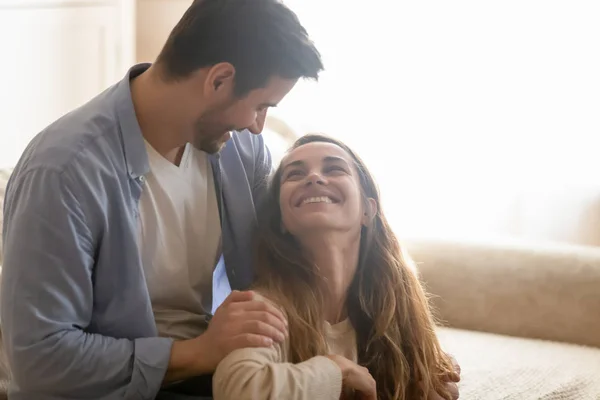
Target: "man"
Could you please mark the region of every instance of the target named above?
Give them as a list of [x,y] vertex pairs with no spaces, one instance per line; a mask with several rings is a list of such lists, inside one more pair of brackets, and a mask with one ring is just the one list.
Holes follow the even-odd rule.
[[218,290],[245,289],[251,281],[250,246],[256,206],[272,162],[260,136],[267,108],[276,106],[300,78],[317,78],[322,68],[321,58],[294,14],[277,0],[195,0],[171,34],[155,64],[133,66],[124,80],[47,127],[28,146],[9,181],[5,205],[5,253],[1,300],[3,340],[12,371],[10,400],[103,399],[154,399],[161,388],[192,377],[211,373],[221,358],[236,347],[269,345],[273,340],[281,340],[286,331],[281,312],[252,299],[252,293],[234,291],[207,325],[212,306],[213,268]]
[[[155,399],[179,399],[179,393],[202,389],[207,380],[191,378],[211,375],[219,361],[232,349],[250,346],[268,346],[274,341],[280,341],[287,332],[280,311],[254,300],[251,292],[241,292],[251,283],[250,252],[256,210],[272,162],[260,134],[267,109],[277,105],[300,78],[316,79],[322,68],[321,58],[294,14],[277,0],[195,0],[174,29],[154,65],[135,65],[121,82],[47,127],[28,146],[11,177],[5,202],[5,248],[1,300],[3,340],[12,371],[10,400],[115,399]],[[218,305],[226,298],[210,319],[213,304]]]

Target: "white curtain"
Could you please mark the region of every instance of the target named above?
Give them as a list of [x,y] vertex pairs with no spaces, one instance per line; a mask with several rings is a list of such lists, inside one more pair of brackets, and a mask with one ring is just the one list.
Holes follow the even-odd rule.
[[600,2],[596,0],[550,1],[530,0],[481,1],[477,0],[396,1],[286,0],[287,5],[294,9],[321,51],[327,68],[318,84],[300,83],[275,112],[299,132],[320,131],[339,137],[358,150],[379,181],[386,211],[398,233],[409,236],[509,236],[600,245],[600,26]]

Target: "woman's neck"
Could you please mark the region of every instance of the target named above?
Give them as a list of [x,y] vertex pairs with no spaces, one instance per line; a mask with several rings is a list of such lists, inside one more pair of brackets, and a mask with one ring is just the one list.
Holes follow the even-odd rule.
[[325,319],[332,324],[338,323],[347,317],[346,301],[348,290],[353,279],[358,263],[360,237],[349,241],[347,235],[328,235],[328,236],[314,235],[307,241],[303,241],[303,247],[309,252],[311,259],[318,268],[318,273],[322,280],[320,289],[324,295],[323,299],[325,304]]

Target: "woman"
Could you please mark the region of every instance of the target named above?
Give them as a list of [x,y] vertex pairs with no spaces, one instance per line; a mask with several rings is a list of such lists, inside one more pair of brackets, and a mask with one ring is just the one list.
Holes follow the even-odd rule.
[[258,247],[256,289],[265,299],[281,307],[288,319],[289,336],[284,344],[264,349],[240,349],[229,354],[218,367],[213,378],[214,399],[285,399],[336,400],[355,392],[366,399],[401,400],[439,398],[454,399],[446,382],[459,380],[447,355],[440,349],[426,295],[382,213],[378,191],[373,179],[358,156],[340,141],[321,135],[306,135],[296,142],[273,176],[264,214],[263,232]]

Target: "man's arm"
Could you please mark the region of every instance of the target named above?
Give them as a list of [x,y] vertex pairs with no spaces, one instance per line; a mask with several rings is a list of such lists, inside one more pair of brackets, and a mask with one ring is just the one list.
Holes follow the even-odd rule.
[[81,198],[76,182],[64,171],[38,169],[20,173],[9,188],[5,204],[5,223],[4,228],[5,248],[1,297],[1,312],[3,339],[13,378],[17,386],[29,392],[74,398],[98,398],[117,393],[125,398],[153,399],[160,387],[171,357],[172,340],[162,338],[120,339],[84,332],[91,320],[94,299],[92,277],[95,250],[92,232],[79,202]]

